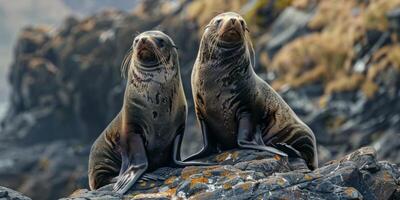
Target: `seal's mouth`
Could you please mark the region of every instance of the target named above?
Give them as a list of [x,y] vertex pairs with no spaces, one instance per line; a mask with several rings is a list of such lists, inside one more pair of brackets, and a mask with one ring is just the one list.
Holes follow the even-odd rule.
[[242,38],[242,34],[241,36],[240,30],[239,30],[235,27],[231,27],[233,28],[230,28],[223,32],[220,37],[221,40],[227,42],[236,42],[241,40]]
[[137,57],[140,64],[144,66],[154,66],[159,64],[159,61],[154,51],[155,51],[154,46],[153,48],[151,44],[140,44],[137,50]]

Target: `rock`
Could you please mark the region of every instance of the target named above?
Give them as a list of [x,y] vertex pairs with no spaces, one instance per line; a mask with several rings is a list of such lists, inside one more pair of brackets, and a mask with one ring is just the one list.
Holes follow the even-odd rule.
[[31,198],[27,197],[20,193],[5,187],[0,186],[0,199],[3,200],[31,200]]
[[252,150],[232,150],[204,159],[220,163],[216,166],[203,167],[193,166],[182,168],[161,168],[152,172],[163,177],[166,181],[145,181],[141,180],[124,196],[120,196],[111,192],[112,185],[106,186],[96,191],[80,190],[64,200],[84,198],[89,199],[121,199],[129,197],[133,199],[166,199],[177,198],[200,199],[259,199],[376,199],[389,200],[398,196],[400,185],[399,181],[400,175],[399,167],[386,161],[377,162],[376,151],[370,147],[364,147],[340,159],[331,161],[313,171],[307,170],[304,160],[290,160],[277,156],[272,157],[265,152],[260,152]]
[[313,14],[298,10],[292,7],[289,7],[284,10],[274,22],[271,27],[271,39],[266,43],[265,50],[268,54],[271,59],[279,49],[286,44],[296,38],[308,34],[309,30],[308,31],[307,25],[311,18]]
[[87,165],[90,146],[81,146],[77,141],[73,142],[59,141],[41,145],[27,146],[23,148],[10,146],[0,150],[0,179],[3,186],[16,189],[26,194],[35,199],[56,199],[60,197],[69,195],[70,192],[82,187],[88,187],[87,178]]

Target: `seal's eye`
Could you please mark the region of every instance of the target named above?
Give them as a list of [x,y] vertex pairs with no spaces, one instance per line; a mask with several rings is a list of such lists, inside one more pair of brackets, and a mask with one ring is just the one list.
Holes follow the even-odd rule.
[[245,26],[244,20],[240,20],[240,25],[241,23],[242,27],[246,27]]
[[219,19],[215,21],[216,25],[219,25],[221,23],[222,19]]
[[134,44],[137,44],[138,40],[139,39],[135,39],[134,42]]
[[165,46],[165,43],[164,39],[160,38],[156,38],[156,42],[159,47],[162,48]]

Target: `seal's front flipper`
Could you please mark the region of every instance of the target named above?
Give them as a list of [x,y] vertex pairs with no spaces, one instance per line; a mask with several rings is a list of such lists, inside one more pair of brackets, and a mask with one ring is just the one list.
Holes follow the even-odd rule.
[[273,154],[277,154],[281,156],[287,157],[287,154],[273,147],[267,146],[264,143],[262,139],[261,133],[254,130],[251,119],[251,117],[250,113],[246,112],[241,112],[243,113],[238,114],[238,133],[237,142],[239,147],[243,148],[259,150],[265,151],[269,152]]
[[148,164],[146,153],[141,136],[138,134],[129,134],[128,138],[123,140],[128,142],[123,146],[121,156],[122,154],[122,164],[120,174],[117,179],[117,181],[114,185],[113,190],[118,193],[123,194],[128,191],[145,171],[147,170]]
[[216,165],[217,163],[206,162],[196,161],[182,161],[180,152],[183,139],[183,135],[184,129],[178,133],[174,141],[173,152],[173,159],[175,164],[179,166],[187,166],[191,165],[198,166],[207,166]]
[[201,128],[203,140],[203,148],[198,152],[190,156],[183,161],[187,161],[194,160],[206,157],[214,153],[218,152],[215,143],[213,143],[209,137],[208,129],[203,119],[198,120],[200,121]]

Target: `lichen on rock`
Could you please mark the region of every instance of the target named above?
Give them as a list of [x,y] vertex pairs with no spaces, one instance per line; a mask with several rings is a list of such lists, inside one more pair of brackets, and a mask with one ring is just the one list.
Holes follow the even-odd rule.
[[206,160],[220,163],[215,166],[191,166],[183,168],[173,168],[167,167],[158,169],[152,173],[162,177],[162,180],[141,180],[125,195],[119,195],[112,192],[112,184],[108,185],[95,191],[80,190],[64,200],[84,198],[89,199],[196,199],[394,199],[399,196],[400,182],[399,184],[400,172],[398,166],[384,161],[377,161],[375,149],[368,147],[364,147],[340,159],[329,162],[314,171],[310,171],[302,159],[289,159],[277,156],[271,157],[269,153],[252,150],[232,150],[205,158]]

